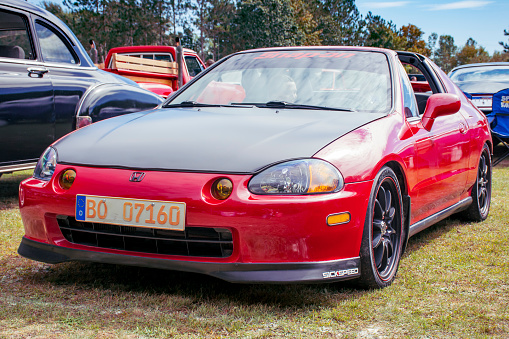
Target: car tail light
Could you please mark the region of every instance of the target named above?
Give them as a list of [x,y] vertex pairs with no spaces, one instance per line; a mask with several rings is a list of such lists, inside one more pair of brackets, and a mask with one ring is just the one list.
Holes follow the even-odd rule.
[[92,118],[89,116],[78,116],[76,119],[76,129],[78,129],[89,125],[92,124]]

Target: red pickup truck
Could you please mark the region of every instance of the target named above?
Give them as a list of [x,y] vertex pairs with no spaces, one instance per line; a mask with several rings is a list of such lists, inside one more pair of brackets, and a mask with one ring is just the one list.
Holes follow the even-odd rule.
[[[135,81],[142,87],[164,97],[166,97],[178,89],[177,47],[173,46],[128,46],[113,48],[109,51],[104,64],[104,70],[121,75]],[[182,84],[186,84],[193,77],[205,69],[205,65],[195,51],[189,49],[183,48],[183,63]]]

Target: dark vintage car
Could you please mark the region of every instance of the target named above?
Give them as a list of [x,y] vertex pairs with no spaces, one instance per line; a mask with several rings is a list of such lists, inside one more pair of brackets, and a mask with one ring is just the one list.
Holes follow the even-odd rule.
[[[359,285],[371,288],[387,287],[394,280],[408,237],[457,212],[470,221],[482,221],[488,217],[491,193],[491,162],[492,142],[487,118],[473,106],[456,85],[428,58],[414,53],[362,47],[296,47],[244,51],[230,56],[207,68],[157,109],[113,118],[88,126],[57,141],[42,155],[32,178],[21,182],[19,200],[25,233],[18,251],[22,256],[49,263],[84,261],[146,266],[208,274],[235,283],[329,282],[356,278]],[[403,65],[411,64],[424,75],[431,93],[415,93]],[[419,108],[416,97],[426,98],[426,106]]]
[[117,115],[153,108],[163,101],[160,97],[141,88],[131,80],[97,69],[88,56],[84,48],[67,26],[49,12],[25,2],[13,0],[3,0],[0,4],[0,174],[34,167],[41,152],[51,143],[74,129],[78,125],[100,120]]

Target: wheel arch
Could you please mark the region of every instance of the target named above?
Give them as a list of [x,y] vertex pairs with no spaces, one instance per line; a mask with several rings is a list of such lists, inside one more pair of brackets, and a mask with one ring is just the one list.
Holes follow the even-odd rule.
[[494,148],[494,147],[493,143],[491,139],[489,139],[485,141],[485,144],[487,144],[491,154],[491,156],[493,156]]

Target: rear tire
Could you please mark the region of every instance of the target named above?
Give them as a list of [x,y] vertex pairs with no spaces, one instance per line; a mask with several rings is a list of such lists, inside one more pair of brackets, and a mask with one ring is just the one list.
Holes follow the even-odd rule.
[[492,166],[490,152],[488,145],[486,143],[482,150],[477,171],[477,176],[476,181],[471,191],[472,203],[467,209],[459,214],[460,217],[465,220],[478,222],[483,221],[488,217],[491,201],[492,179]]
[[365,288],[381,288],[389,286],[393,281],[397,272],[402,252],[403,238],[403,208],[401,190],[396,175],[392,169],[388,167],[383,167],[377,175],[375,179],[368,206],[361,245],[360,255],[361,263],[361,277],[359,281],[359,285]]

